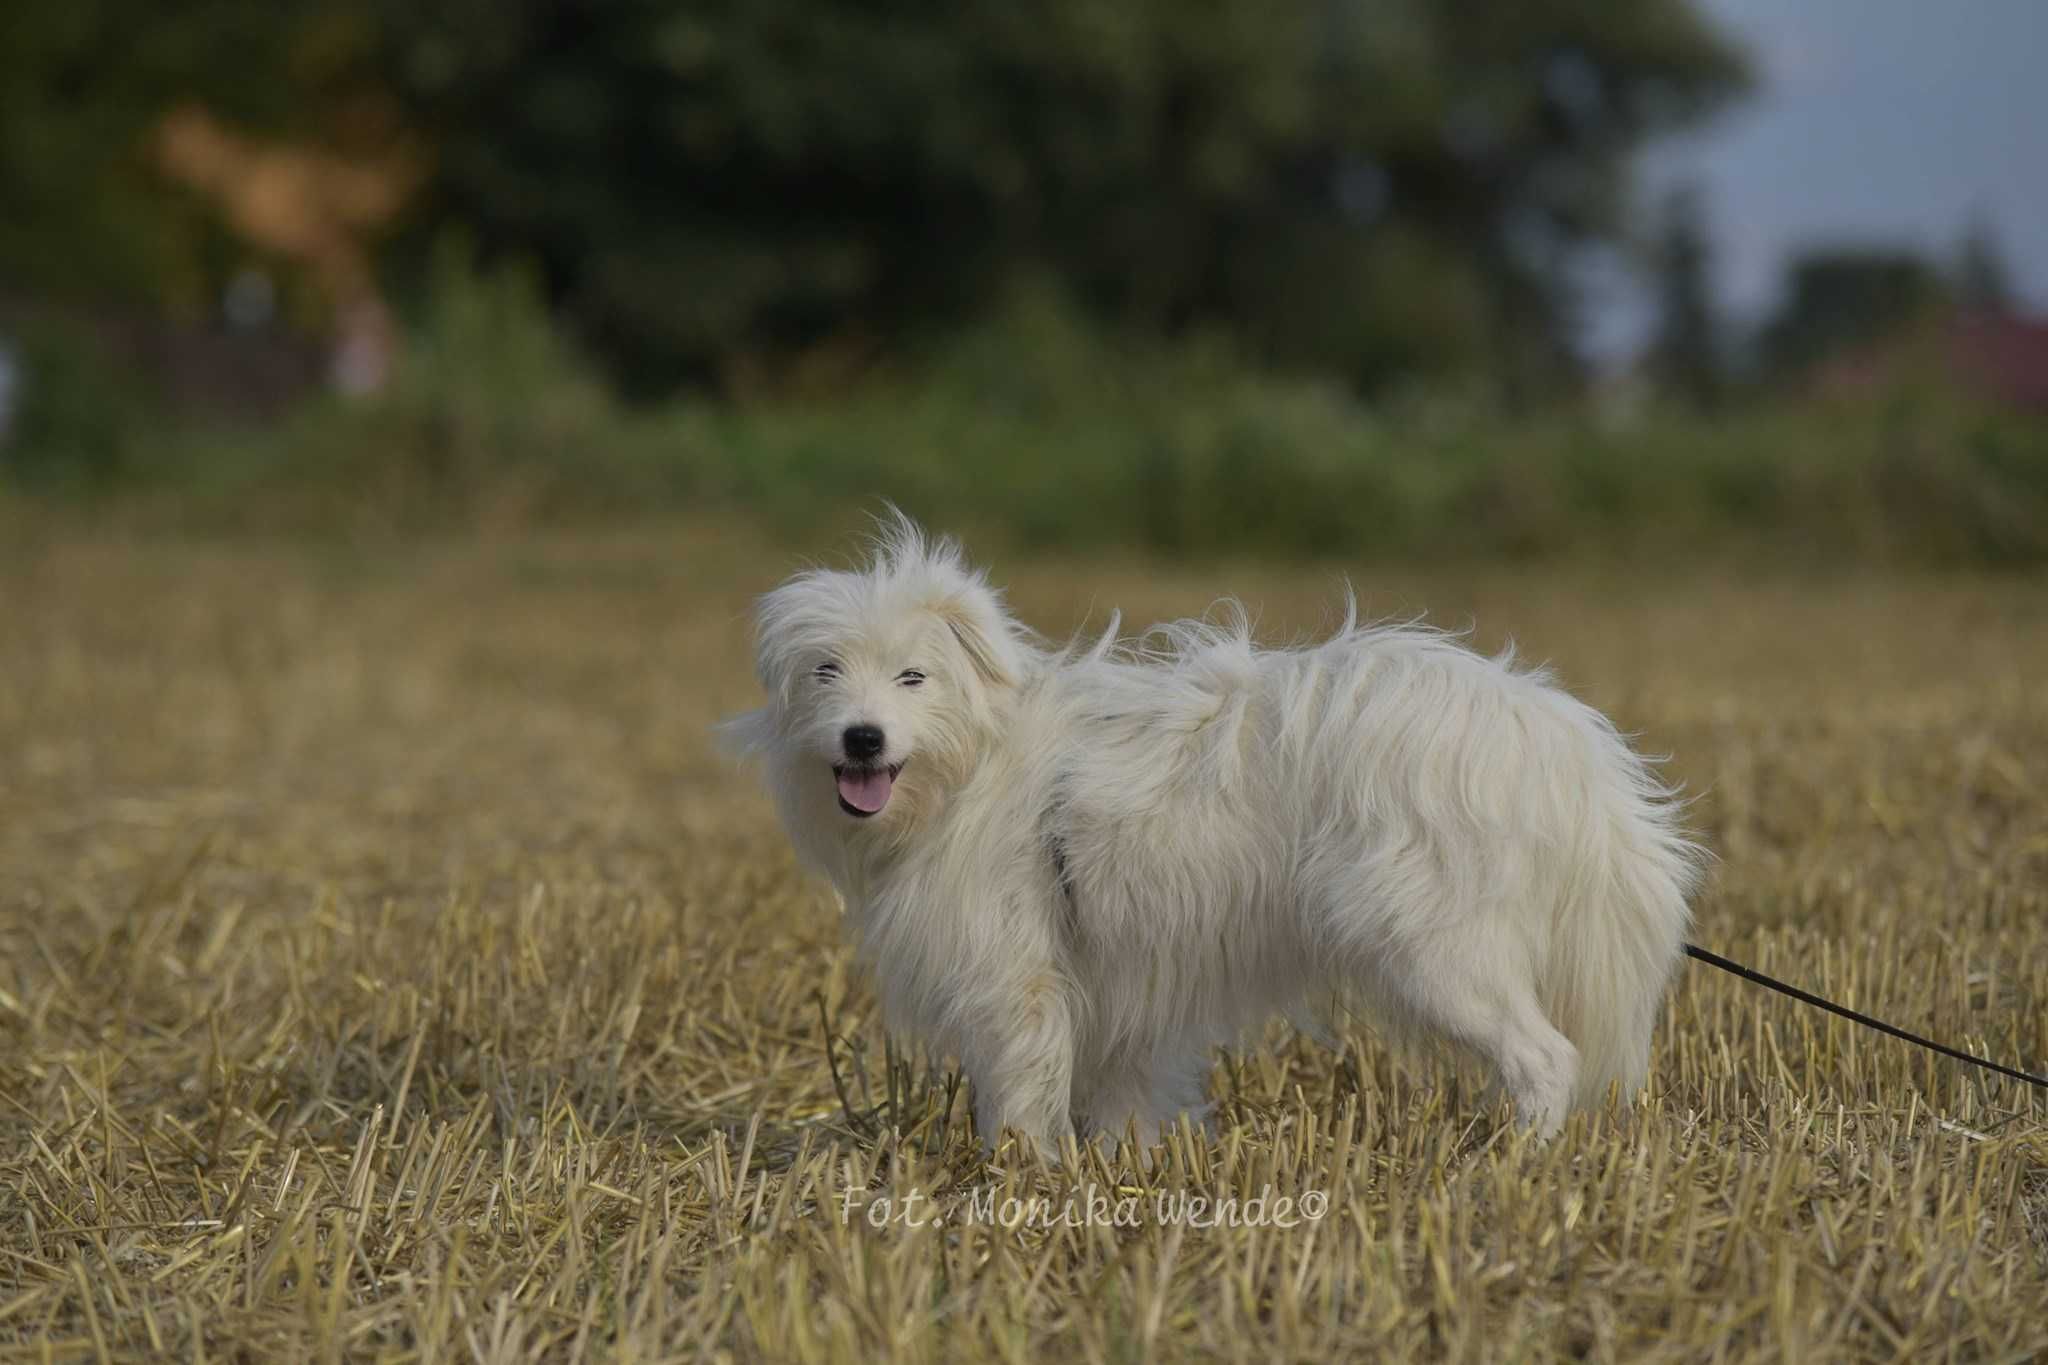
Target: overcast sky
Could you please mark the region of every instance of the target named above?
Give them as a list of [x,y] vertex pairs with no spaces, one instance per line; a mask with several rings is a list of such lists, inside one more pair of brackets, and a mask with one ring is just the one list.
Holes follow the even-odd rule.
[[[1974,213],[1989,222],[2004,251],[2014,285],[2033,309],[2048,312],[2048,0],[1695,0],[1750,52],[1760,81],[1752,96],[1697,133],[1652,147],[1643,157],[1643,203],[1650,207],[1675,180],[1695,179],[1706,188],[1720,295],[1739,316],[1752,317],[1773,304],[1786,254],[1811,241],[1910,244],[1949,258]],[[1593,314],[1595,350],[1608,355],[1638,343],[1649,325],[1649,312],[1627,288],[1612,287]]]

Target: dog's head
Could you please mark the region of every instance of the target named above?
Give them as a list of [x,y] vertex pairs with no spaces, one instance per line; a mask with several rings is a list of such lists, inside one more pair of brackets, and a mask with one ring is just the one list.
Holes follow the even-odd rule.
[[899,516],[884,525],[866,567],[850,571],[816,570],[800,573],[760,599],[756,614],[756,664],[769,704],[725,723],[724,734],[737,748],[767,758],[785,810],[811,821],[824,814],[845,829],[907,826],[971,772],[1030,663],[1033,647],[982,574],[968,567],[953,541],[931,539]]

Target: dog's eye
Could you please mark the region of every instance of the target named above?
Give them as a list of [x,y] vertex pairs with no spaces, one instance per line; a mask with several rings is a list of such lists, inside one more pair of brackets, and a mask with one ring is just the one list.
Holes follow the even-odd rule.
[[898,675],[897,680],[901,685],[914,688],[922,685],[926,680],[926,675],[921,671],[914,669],[907,669]]
[[828,660],[817,665],[814,670],[814,677],[820,681],[830,681],[840,676],[842,672],[842,666],[836,661]]

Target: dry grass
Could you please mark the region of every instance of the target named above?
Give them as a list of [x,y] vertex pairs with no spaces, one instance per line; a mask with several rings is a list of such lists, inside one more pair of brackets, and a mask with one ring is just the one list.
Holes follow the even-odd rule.
[[[2030,1359],[2048,1353],[2048,1103],[1694,966],[1680,980],[1659,1033],[1653,1087],[1630,1121],[1580,1119],[1552,1146],[1526,1145],[1457,1068],[1348,1039],[1340,1053],[1278,1033],[1219,1065],[1220,1140],[1174,1144],[1156,1167],[1095,1153],[1059,1174],[1008,1151],[983,1162],[965,1129],[966,1099],[889,1060],[823,893],[798,878],[758,796],[709,752],[706,723],[749,698],[741,610],[782,563],[735,540],[683,533],[663,545],[418,548],[378,555],[39,542],[0,557],[0,1350],[30,1358],[1256,1359]],[[2048,608],[2039,586],[1982,581],[1624,582],[1569,572],[1370,583],[1372,603],[1505,628],[1675,760],[1724,863],[1700,914],[1705,941],[1895,1020],[2039,1068],[2048,1058]],[[1029,617],[1055,630],[1115,601],[1141,616],[1196,609],[1226,584],[1262,604],[1271,631],[1313,627],[1330,600],[1329,576],[1115,567],[1007,572]],[[970,1202],[990,1189],[1065,1198],[1077,1180],[1142,1193],[1139,1228],[969,1226]],[[1257,1192],[1328,1195],[1325,1217],[1290,1229],[1163,1226],[1152,1191]],[[841,1202],[916,1190],[950,1221],[877,1230]]]

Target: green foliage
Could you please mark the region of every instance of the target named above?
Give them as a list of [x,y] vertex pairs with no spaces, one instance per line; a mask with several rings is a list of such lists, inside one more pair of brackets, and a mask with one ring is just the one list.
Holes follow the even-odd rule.
[[1741,87],[1741,62],[1688,1],[1194,0],[1046,0],[1046,4],[934,6],[895,0],[543,0],[508,6],[480,0],[92,1],[4,7],[0,21],[0,276],[39,296],[202,318],[245,253],[201,202],[170,187],[150,166],[150,129],[173,104],[196,100],[248,134],[349,153],[383,145],[400,128],[434,148],[432,180],[382,267],[402,295],[447,229],[470,231],[486,258],[534,261],[550,300],[619,382],[638,395],[760,371],[845,337],[907,342],[976,319],[1017,275],[1050,272],[1099,325],[1166,336],[1222,326],[1257,360],[1370,385],[1557,356],[1569,301],[1563,252],[1619,230],[1628,155],[1644,138],[1707,109]]
[[1654,262],[1660,317],[1649,358],[1651,368],[1667,391],[1705,409],[1721,400],[1726,386],[1726,364],[1711,282],[1711,246],[1702,192],[1696,184],[1673,189],[1666,201]]
[[1761,357],[1768,373],[1781,380],[1799,380],[1818,365],[1837,356],[1894,339],[1931,318],[1949,299],[1949,289],[1933,265],[1911,251],[1859,248],[1831,248],[1807,252],[1790,262],[1783,303],[1760,335]]
[[1616,428],[1564,411],[1540,418],[1506,410],[1485,391],[1421,387],[1367,404],[1339,386],[1274,378],[1242,367],[1220,343],[1135,349],[1065,342],[1043,317],[986,329],[922,375],[849,402],[677,420],[675,449],[704,500],[745,508],[802,541],[826,534],[881,496],[939,523],[1046,547],[1128,546],[1158,553],[1450,559],[1584,555],[1653,559],[1740,551],[1832,561],[2048,564],[2048,423],[1984,410],[1935,388],[1867,402],[1770,406],[1712,419],[1675,407]]
[[1740,85],[1740,64],[1685,0],[1328,4],[1306,0],[1056,0],[1024,7],[826,0],[419,5],[380,4],[389,75],[441,149],[437,211],[475,227],[485,247],[532,254],[576,325],[635,390],[655,389],[854,333],[892,338],[977,315],[1016,272],[1051,271],[1098,322],[1157,334],[1225,324],[1260,358],[1359,382],[1467,368],[1507,354],[1503,333],[1555,331],[1563,286],[1554,265],[1563,247],[1617,230],[1627,153],[1645,136],[1710,106]]
[[1987,219],[1979,216],[1972,219],[1959,245],[1953,272],[1953,288],[1958,305],[1976,312],[1996,314],[2008,312],[2013,308],[2014,295],[2004,251],[1995,229]]
[[1986,410],[1933,383],[1852,401],[1653,411],[1618,425],[1563,408],[1542,416],[1507,407],[1487,385],[1411,384],[1368,401],[1343,384],[1279,376],[1248,363],[1227,331],[1204,332],[1169,345],[1105,333],[1050,280],[1011,291],[996,314],[847,393],[740,405],[693,400],[627,409],[552,326],[530,270],[474,267],[465,251],[443,247],[397,383],[378,399],[303,407],[277,428],[226,433],[125,428],[106,469],[142,508],[166,507],[187,526],[313,533],[738,515],[805,543],[832,536],[887,498],[938,525],[1043,549],[1125,547],[1161,554],[1453,559],[1587,555],[1650,559],[1741,551],[1835,561],[2048,564],[2048,422]]
[[105,340],[80,324],[37,318],[0,329],[0,346],[10,368],[8,421],[0,436],[0,486],[44,493],[85,494],[101,491],[123,476],[133,476],[153,425],[162,419],[160,402],[152,387],[112,352]]
[[390,390],[373,405],[380,418],[422,432],[417,444],[434,450],[439,477],[457,481],[491,474],[499,467],[574,465],[616,420],[609,392],[551,321],[532,271],[515,264],[479,272],[466,248],[451,239],[439,249],[427,307]]
[[531,270],[511,263],[480,270],[466,246],[450,238],[437,249],[421,308],[389,389],[369,399],[325,398],[299,407],[274,429],[183,433],[157,491],[178,493],[183,506],[207,521],[308,528],[367,525],[403,528],[465,520],[521,519],[627,507],[644,498],[649,471],[634,465],[635,429],[588,361],[555,328]]
[[377,31],[371,5],[334,0],[184,0],[171,6],[146,0],[83,0],[70,4],[0,4],[0,237],[0,293],[63,304],[94,303],[191,316],[210,308],[222,272],[233,267],[237,249],[199,203],[172,188],[150,165],[148,137],[157,120],[177,102],[199,99],[222,116],[265,136],[347,142],[348,125],[377,87],[372,46]]

